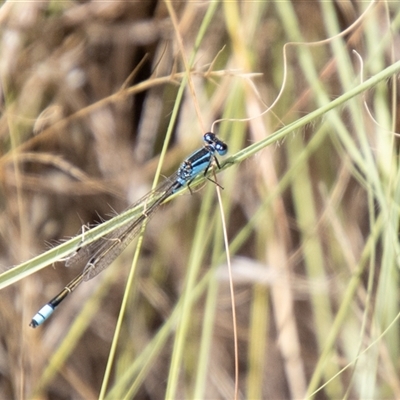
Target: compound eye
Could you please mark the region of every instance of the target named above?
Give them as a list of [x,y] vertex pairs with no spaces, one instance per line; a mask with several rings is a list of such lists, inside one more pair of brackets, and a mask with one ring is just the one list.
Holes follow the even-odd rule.
[[204,134],[203,139],[207,144],[211,144],[215,143],[216,139],[216,137],[214,133],[210,132]]
[[228,150],[228,145],[222,142],[218,142],[215,147],[215,149],[218,153],[218,154],[222,156],[226,154]]

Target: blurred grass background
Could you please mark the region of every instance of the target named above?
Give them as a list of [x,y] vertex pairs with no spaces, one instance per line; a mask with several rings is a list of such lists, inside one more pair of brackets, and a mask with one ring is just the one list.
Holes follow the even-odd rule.
[[[398,60],[400,6],[395,2],[377,2],[349,33],[318,46],[288,46],[287,51],[287,80],[280,100],[271,112],[247,122],[226,121],[216,125],[214,130],[229,146],[231,161],[220,175],[234,279],[240,364],[239,386],[241,399],[321,398],[400,398],[399,366],[399,261],[398,226],[400,202],[398,160],[397,76],[371,85],[363,95],[353,97],[289,133],[281,130],[349,92],[360,83],[360,62],[351,50],[356,49],[364,61],[364,79],[376,76]],[[187,60],[195,56],[189,75],[193,91],[184,83],[185,69],[171,13],[163,2],[49,2],[5,2],[0,9],[1,30],[0,213],[0,264],[2,272],[41,253],[65,239],[80,233],[82,225],[109,218],[112,210],[121,211],[150,190],[163,145],[167,150],[161,173],[170,175],[187,155],[200,146],[203,134],[217,118],[239,119],[259,116],[268,104],[272,104],[280,91],[284,73],[283,48],[287,42],[313,42],[332,37],[352,25],[371,3],[354,1],[289,2],[172,2]],[[78,273],[58,262],[25,279],[23,273],[0,292],[0,398],[90,399],[94,398],[127,399],[228,399],[234,396],[233,328],[225,252],[214,184],[208,183],[191,195],[187,192],[162,207],[147,227],[118,342],[112,339],[136,244],[132,245],[104,273],[81,286],[43,327],[34,330],[28,327],[32,315]],[[176,99],[183,81],[185,89],[181,103]],[[108,364],[111,342],[115,344],[115,356]],[[172,131],[171,142],[165,143],[165,132]]]

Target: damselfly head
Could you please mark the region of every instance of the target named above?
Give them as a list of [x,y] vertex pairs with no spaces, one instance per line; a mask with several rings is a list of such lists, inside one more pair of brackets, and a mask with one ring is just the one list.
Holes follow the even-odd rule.
[[211,132],[206,132],[208,133],[205,133],[203,138],[205,142],[213,148],[218,154],[222,156],[226,154],[228,150],[228,146],[222,141],[217,138],[215,134]]

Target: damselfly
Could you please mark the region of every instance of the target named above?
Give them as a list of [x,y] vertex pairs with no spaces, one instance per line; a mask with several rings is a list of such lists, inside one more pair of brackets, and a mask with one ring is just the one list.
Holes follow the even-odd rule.
[[92,279],[111,264],[137,235],[145,221],[149,219],[162,203],[170,196],[186,185],[190,185],[194,178],[202,173],[206,174],[213,160],[219,165],[218,160],[215,156],[215,152],[222,156],[226,154],[228,149],[227,145],[217,138],[215,134],[208,132],[203,137],[205,144],[202,148],[190,155],[180,166],[176,173],[154,190],[147,194],[130,208],[134,208],[142,205],[143,211],[137,218],[116,229],[107,235],[79,248],[66,262],[66,266],[79,265],[84,265],[82,272],[75,277],[64,289],[37,312],[30,322],[30,326],[35,328],[47,320],[61,302],[84,281]]

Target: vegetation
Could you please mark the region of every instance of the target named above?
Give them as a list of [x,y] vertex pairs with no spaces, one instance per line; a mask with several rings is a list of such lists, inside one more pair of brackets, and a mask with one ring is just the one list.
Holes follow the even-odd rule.
[[[2,25],[1,55],[0,196],[0,299],[1,371],[0,398],[213,399],[235,398],[235,383],[239,389],[238,398],[254,399],[303,398],[400,398],[399,247],[400,182],[398,159],[397,75],[400,70],[396,45],[399,39],[400,7],[396,2],[116,2],[49,2],[4,3],[0,10]],[[203,176],[160,208],[141,236],[106,271],[80,286],[45,324],[33,331],[28,325],[34,313],[81,271],[64,267],[63,259],[82,243],[82,226],[109,220],[94,231],[99,237],[119,223],[109,215],[121,212],[175,171],[188,154],[201,146],[202,135],[211,129],[230,146],[228,156],[219,158],[221,169],[213,168],[221,191],[224,226],[217,198],[218,187]],[[232,270],[236,319],[233,323],[228,264]],[[238,338],[239,376],[235,376],[234,327]],[[229,253],[224,244],[224,229],[228,236]],[[83,234],[85,241],[93,239],[92,232]]]

